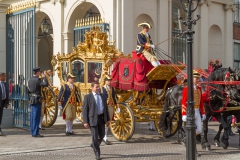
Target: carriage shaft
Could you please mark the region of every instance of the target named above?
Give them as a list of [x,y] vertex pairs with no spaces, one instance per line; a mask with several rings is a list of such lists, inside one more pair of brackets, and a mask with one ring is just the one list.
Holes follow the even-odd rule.
[[227,107],[226,110],[227,111],[240,110],[240,106],[235,106],[237,107]]

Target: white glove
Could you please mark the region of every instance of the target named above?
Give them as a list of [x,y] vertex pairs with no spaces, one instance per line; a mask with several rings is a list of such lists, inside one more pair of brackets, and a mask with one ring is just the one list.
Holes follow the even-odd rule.
[[59,109],[63,109],[62,106],[58,106]]
[[202,116],[202,121],[206,120],[206,115],[204,113]]
[[185,122],[187,121],[187,116],[185,115],[182,116],[182,121]]
[[154,49],[156,47],[153,45],[151,45],[151,48]]

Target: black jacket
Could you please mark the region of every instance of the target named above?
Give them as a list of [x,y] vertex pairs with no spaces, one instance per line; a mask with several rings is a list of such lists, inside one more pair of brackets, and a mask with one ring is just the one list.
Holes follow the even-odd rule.
[[[90,125],[88,126],[96,126],[97,124],[98,119],[97,106],[93,93],[92,93],[85,95],[84,99],[83,110],[83,116],[84,124],[87,123]],[[110,120],[109,115],[108,109],[106,101],[107,101],[106,97],[101,94],[99,95],[101,96],[104,108],[103,112],[104,116],[104,121],[106,125],[106,122]]]
[[41,91],[41,87],[46,87],[48,86],[48,82],[45,76],[43,79],[43,81],[38,77],[34,76],[32,77],[28,80],[28,84],[29,96],[30,104],[42,104]]
[[5,103],[4,102],[3,106],[1,106],[2,102],[2,89],[0,84],[0,107],[4,107],[9,104],[9,91],[7,86],[6,88],[6,84],[7,83],[3,82],[5,87],[6,96]]

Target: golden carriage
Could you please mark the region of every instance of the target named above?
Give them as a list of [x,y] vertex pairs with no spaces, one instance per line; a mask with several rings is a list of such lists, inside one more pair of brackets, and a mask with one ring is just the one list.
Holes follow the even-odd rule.
[[[80,89],[82,98],[91,91],[91,82],[98,80],[101,86],[104,84],[104,79],[106,75],[111,74],[113,64],[120,58],[131,58],[131,54],[125,55],[115,48],[115,42],[109,42],[107,33],[103,32],[101,27],[97,26],[92,26],[90,30],[85,33],[85,42],[79,42],[77,46],[73,48],[72,53],[66,54],[58,54],[52,57],[51,63],[56,69],[61,84],[65,84],[67,72],[70,72],[76,76],[75,82],[76,86]],[[148,83],[158,80],[164,81],[164,86],[160,89],[152,88],[146,91],[124,90],[116,88],[118,103],[115,107],[114,116],[114,120],[112,121],[110,126],[112,133],[117,140],[122,141],[128,141],[133,135],[135,127],[135,122],[143,122],[154,121],[159,133],[162,134],[162,133],[158,126],[159,121],[162,111],[163,101],[168,84],[172,78],[176,77],[179,71],[168,65],[161,65],[151,70],[146,76]],[[178,129],[179,111],[174,115],[174,119],[172,122],[172,126],[171,135],[174,135]],[[82,106],[77,106],[77,116],[79,120],[82,120]],[[179,68],[184,69],[180,65]],[[149,90],[151,90],[151,94],[149,94]]]

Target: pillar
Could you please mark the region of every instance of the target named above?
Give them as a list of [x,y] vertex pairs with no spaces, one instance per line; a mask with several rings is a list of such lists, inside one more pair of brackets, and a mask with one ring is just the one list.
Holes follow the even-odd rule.
[[[199,49],[198,55],[195,54],[195,62],[197,58],[198,60],[199,58],[198,66],[196,66],[205,69],[209,68],[208,67],[208,60],[209,62],[208,55],[208,35],[209,29],[208,16],[209,12],[208,12],[210,4],[208,6],[208,3],[204,2],[202,2],[202,5],[200,7],[200,14],[201,18],[198,22],[200,25],[198,32],[199,37],[198,35],[198,40],[200,48]],[[197,46],[195,42],[195,47]],[[199,48],[195,48],[195,50],[197,49]]]

